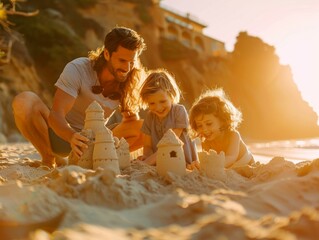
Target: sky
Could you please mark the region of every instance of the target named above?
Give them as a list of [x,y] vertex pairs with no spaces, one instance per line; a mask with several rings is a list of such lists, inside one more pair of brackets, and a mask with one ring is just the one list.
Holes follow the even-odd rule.
[[319,0],[162,0],[161,4],[179,12],[184,14],[189,13],[208,26],[204,30],[204,34],[224,42],[227,51],[232,51],[239,31],[246,31],[249,35],[258,37],[268,44],[274,46],[282,64],[287,64],[291,67],[294,79],[301,93],[304,100],[319,114],[319,11]]

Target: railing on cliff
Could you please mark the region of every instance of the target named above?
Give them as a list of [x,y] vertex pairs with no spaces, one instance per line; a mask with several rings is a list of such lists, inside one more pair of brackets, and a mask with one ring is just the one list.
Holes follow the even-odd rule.
[[207,27],[207,24],[205,23],[197,17],[193,15],[192,15],[189,13],[184,13],[178,10],[174,9],[173,8],[166,5],[162,3],[160,3],[160,7],[164,9],[173,13],[182,17],[184,17],[198,24],[204,26],[202,27]]

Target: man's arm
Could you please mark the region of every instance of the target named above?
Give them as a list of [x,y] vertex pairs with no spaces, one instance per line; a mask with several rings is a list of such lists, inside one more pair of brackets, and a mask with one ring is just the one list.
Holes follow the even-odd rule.
[[88,139],[75,131],[76,130],[72,129],[66,120],[66,114],[70,111],[72,107],[75,102],[75,98],[58,88],[57,89],[54,96],[52,108],[51,108],[48,121],[49,121],[49,125],[56,133],[59,136],[66,141],[70,143],[71,147],[74,152],[78,157],[82,155],[81,148],[87,147],[86,143]]
[[144,120],[140,120],[138,114],[128,114],[127,112],[123,112],[122,115],[122,120],[120,124],[113,129],[112,128],[113,135],[119,138],[120,139],[121,137],[125,138],[127,142],[128,142],[130,147],[130,151],[134,151],[142,147],[143,141],[143,135],[141,131],[140,130],[142,126]]

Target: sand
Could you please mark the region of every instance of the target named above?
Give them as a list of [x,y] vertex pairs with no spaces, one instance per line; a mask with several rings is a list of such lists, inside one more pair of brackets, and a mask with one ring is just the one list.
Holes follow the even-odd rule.
[[101,169],[88,170],[75,166],[67,166],[51,169],[41,167],[38,154],[29,143],[23,144],[0,145],[0,239],[9,239],[13,236],[28,239],[158,239],[291,239],[319,239],[319,160],[293,162],[281,157],[271,157],[269,162],[257,164],[252,171],[252,176],[247,178],[232,170],[225,170],[225,178],[217,180],[206,177],[199,170],[187,171],[185,176],[170,174],[164,178],[158,175],[155,168],[133,160],[131,166],[121,171],[121,175],[115,176],[113,172]]

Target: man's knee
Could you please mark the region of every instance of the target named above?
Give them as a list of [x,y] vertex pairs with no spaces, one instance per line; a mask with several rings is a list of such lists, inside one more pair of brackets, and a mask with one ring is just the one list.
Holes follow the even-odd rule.
[[14,98],[11,105],[13,110],[13,114],[16,116],[19,115],[19,116],[30,113],[30,111],[35,110],[34,107],[35,107],[37,102],[41,102],[41,99],[34,93],[30,91],[27,91],[23,92],[14,97]]

